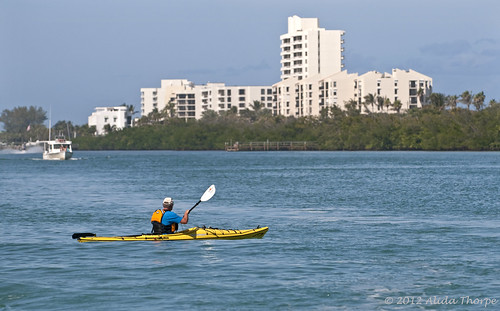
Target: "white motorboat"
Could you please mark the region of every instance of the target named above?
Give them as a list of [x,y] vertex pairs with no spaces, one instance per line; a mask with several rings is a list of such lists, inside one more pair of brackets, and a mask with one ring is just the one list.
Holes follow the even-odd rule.
[[43,158],[45,160],[67,160],[71,158],[73,153],[72,148],[72,142],[67,140],[63,137],[56,137],[56,139],[54,140],[43,141],[44,145]]

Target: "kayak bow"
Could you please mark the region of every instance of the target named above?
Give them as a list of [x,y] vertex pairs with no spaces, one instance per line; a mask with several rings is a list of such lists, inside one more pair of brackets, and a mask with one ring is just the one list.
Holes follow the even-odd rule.
[[238,239],[261,238],[266,234],[269,228],[265,227],[259,228],[242,230],[232,229],[202,228],[195,227],[172,234],[145,234],[125,236],[115,236],[111,237],[97,236],[92,233],[77,233],[73,234],[73,238],[78,240],[80,242],[100,242],[123,241],[153,241],[176,240],[196,240],[219,239],[223,239],[234,240]]

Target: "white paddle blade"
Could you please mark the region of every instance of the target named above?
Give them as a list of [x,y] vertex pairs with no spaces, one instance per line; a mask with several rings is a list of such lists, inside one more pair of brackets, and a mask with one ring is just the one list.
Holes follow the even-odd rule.
[[201,198],[200,201],[204,202],[207,201],[212,198],[215,193],[216,190],[215,185],[211,185],[205,192]]

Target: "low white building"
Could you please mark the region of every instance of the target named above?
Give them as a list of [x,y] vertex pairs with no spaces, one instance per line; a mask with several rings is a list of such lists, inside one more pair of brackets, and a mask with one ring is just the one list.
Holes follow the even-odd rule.
[[106,135],[105,125],[109,125],[113,130],[117,130],[133,126],[132,112],[130,112],[126,106],[118,106],[116,107],[96,107],[94,112],[88,118],[88,127],[96,126],[96,135]]
[[[275,96],[275,105],[274,114],[299,117],[320,115],[322,109],[335,106],[346,111],[346,104],[353,100],[360,106],[364,106],[361,112],[384,112],[393,113],[397,111],[391,107],[397,99],[402,103],[401,111],[406,111],[412,108],[420,108],[427,103],[432,92],[432,78],[412,70],[393,69],[392,74],[373,71],[360,75],[343,71],[328,75],[317,75],[300,80],[296,78],[289,78],[273,85],[273,92]],[[368,94],[372,94],[375,99],[382,98],[389,105],[379,106],[376,102],[367,106],[365,98]]]
[[223,83],[208,83],[204,85],[197,85],[187,80],[182,80],[161,80],[161,88],[141,88],[141,112],[142,116],[146,116],[155,109],[162,111],[170,102],[173,106],[174,116],[187,119],[201,119],[205,111],[211,110],[217,113],[230,110],[234,107],[239,111],[247,109],[252,109],[253,101],[259,101],[266,108],[272,110],[273,106],[272,86],[228,86]]

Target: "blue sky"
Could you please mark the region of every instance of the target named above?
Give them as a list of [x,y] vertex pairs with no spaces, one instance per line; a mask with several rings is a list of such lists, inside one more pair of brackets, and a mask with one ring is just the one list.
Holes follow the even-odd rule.
[[484,91],[488,100],[500,98],[500,0],[422,0],[418,1],[388,0],[303,1],[289,0],[255,0],[251,1],[229,0],[11,0],[0,0],[0,111],[18,106],[37,106],[49,111],[51,106],[53,121],[69,120],[78,125],[87,123],[87,118],[97,106],[132,104],[140,110],[140,87],[160,87],[160,79],[187,79],[199,84],[210,82],[223,82],[229,85],[270,85],[280,80],[280,35],[287,32],[287,17],[294,15],[319,18],[320,28],[345,31],[345,62],[348,72],[364,73],[371,70],[390,72],[392,68],[413,69],[433,78],[435,92],[457,95],[468,89],[474,93]]

